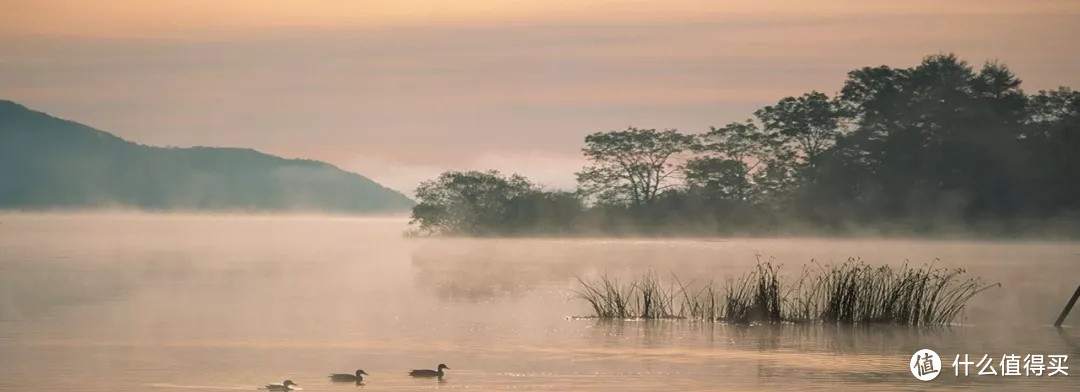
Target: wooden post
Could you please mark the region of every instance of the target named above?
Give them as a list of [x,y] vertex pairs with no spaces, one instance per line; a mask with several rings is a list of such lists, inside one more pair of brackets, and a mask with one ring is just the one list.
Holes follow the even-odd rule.
[[1075,304],[1080,296],[1080,286],[1078,286],[1077,289],[1070,299],[1060,315],[1053,326],[1060,327]]

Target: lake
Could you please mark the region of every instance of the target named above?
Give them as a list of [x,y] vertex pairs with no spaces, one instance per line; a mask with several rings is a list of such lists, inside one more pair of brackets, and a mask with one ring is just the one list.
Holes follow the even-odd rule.
[[[249,390],[289,378],[308,391],[444,389],[497,390],[792,390],[1031,389],[1080,390],[1080,309],[1060,331],[1050,326],[1080,281],[1080,242],[859,239],[417,239],[404,237],[406,217],[368,218],[313,216],[143,214],[138,213],[0,214],[0,390],[65,391],[126,391]],[[820,325],[745,326],[687,321],[607,321],[573,318],[591,314],[587,303],[574,298],[575,276],[658,274],[721,282],[750,270],[758,257],[783,264],[782,273],[797,274],[808,262],[837,263],[856,256],[872,264],[957,266],[1001,286],[974,297],[954,326],[937,328],[824,326]],[[983,375],[955,376],[951,363],[957,354],[992,358],[995,369],[1004,354],[1069,355],[1070,376],[1003,376]],[[936,380],[918,381],[908,367],[912,354],[923,347],[936,350],[945,366]],[[352,373],[359,367],[370,373],[364,386],[329,384],[328,372]],[[407,377],[408,369],[436,367],[441,362],[450,367],[443,382]]]

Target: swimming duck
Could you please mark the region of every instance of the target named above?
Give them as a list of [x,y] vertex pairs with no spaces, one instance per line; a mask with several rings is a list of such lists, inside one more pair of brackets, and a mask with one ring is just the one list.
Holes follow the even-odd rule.
[[270,391],[290,391],[295,389],[294,387],[299,385],[290,380],[286,380],[281,384],[270,384],[266,385],[266,389]]
[[443,369],[450,370],[450,368],[444,364],[439,364],[437,368],[438,370],[423,369],[410,371],[409,375],[413,377],[437,377],[441,380],[444,374]]
[[358,383],[363,381],[363,375],[369,375],[361,369],[357,369],[355,374],[332,374],[329,376],[333,382],[356,382]]

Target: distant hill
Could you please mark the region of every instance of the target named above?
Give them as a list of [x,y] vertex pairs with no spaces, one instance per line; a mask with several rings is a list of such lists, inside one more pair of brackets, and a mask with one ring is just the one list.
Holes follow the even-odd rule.
[[363,176],[341,170],[329,164],[312,160],[286,159],[249,149],[208,147],[166,148],[141,145],[124,140],[109,133],[32,110],[11,101],[0,100],[0,209],[33,209],[122,207],[158,210],[316,211],[357,213],[405,211],[414,204],[410,199]]

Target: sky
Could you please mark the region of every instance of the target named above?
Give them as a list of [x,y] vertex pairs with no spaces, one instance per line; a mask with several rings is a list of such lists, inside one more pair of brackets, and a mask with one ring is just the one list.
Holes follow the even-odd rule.
[[101,129],[132,141],[148,145],[250,147],[273,155],[318,159],[364,175],[409,195],[419,182],[446,170],[489,169],[521,173],[549,188],[573,188],[574,174],[584,163],[580,150],[586,134],[635,126],[697,132],[748,118],[755,109],[815,89],[831,95],[840,89],[848,71],[865,65],[913,66],[928,54],[952,52],[977,66],[986,61],[1002,61],[1022,78],[1027,91],[1080,85],[1080,0],[950,0],[625,1],[547,0],[533,1],[409,0],[383,1],[211,0],[162,1],[0,0],[0,98]]

